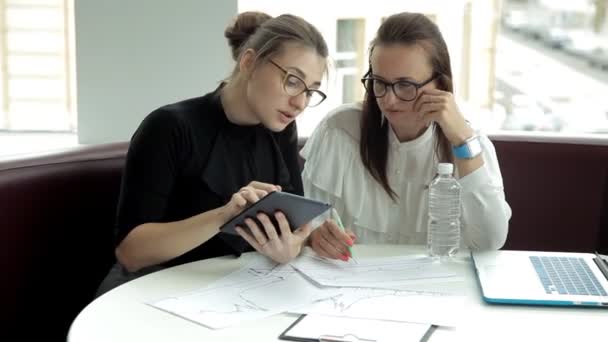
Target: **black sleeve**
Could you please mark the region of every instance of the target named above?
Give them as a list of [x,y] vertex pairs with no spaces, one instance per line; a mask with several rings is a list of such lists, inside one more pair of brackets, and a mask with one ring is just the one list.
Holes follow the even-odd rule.
[[169,198],[184,161],[184,157],[189,151],[189,137],[187,127],[180,119],[177,114],[162,109],[158,109],[147,116],[135,132],[131,140],[122,177],[120,196],[118,201],[115,244],[118,245],[133,228],[144,223],[153,222],[163,222]]
[[298,140],[298,134],[295,120],[293,123],[287,126],[285,130],[280,133],[279,138],[279,145],[285,162],[289,171],[291,184],[293,189],[292,193],[302,196],[304,195],[300,166],[298,158],[299,153]]

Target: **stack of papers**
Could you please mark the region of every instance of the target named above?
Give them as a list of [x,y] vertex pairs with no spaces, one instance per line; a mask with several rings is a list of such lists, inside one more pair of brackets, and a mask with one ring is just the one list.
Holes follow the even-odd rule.
[[380,321],[407,322],[417,329],[434,325],[456,326],[456,317],[462,317],[463,297],[437,292],[402,290],[421,282],[462,281],[461,274],[430,258],[422,257],[358,258],[358,263],[329,260],[315,256],[313,252],[307,251],[289,265],[277,264],[259,254],[245,267],[201,289],[164,298],[148,303],[152,306],[213,329],[223,328],[285,312],[309,314],[313,317],[320,315],[353,319],[368,319]]
[[180,294],[149,303],[152,306],[214,329],[223,328],[238,324],[244,321],[259,319],[283,312],[296,307],[318,301],[336,295],[338,289],[322,289],[307,281],[290,266],[277,264],[264,257],[258,256],[245,267],[206,287],[189,293]]

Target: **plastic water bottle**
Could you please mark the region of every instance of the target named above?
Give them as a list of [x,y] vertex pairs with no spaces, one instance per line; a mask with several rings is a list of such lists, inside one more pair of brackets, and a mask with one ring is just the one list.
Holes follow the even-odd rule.
[[457,180],[453,177],[453,164],[449,163],[440,163],[438,166],[438,174],[429,186],[429,207],[428,236],[427,243],[429,254],[441,258],[446,257],[450,257],[457,253],[460,243],[461,187]]

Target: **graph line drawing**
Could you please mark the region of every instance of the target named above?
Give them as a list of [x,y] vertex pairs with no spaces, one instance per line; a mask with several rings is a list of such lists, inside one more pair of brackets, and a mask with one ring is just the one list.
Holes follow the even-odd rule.
[[167,297],[149,303],[151,306],[214,329],[223,328],[245,321],[261,318],[285,311],[291,307],[305,305],[322,298],[326,298],[334,293],[323,290],[307,281],[297,272],[288,265],[280,265],[269,261],[264,256],[253,260],[249,265],[206,287],[186,293]]
[[357,318],[369,318],[381,320],[388,320],[418,323],[431,323],[448,326],[454,326],[458,324],[458,317],[462,317],[464,305],[464,297],[433,293],[426,293],[411,291],[359,288],[342,288],[340,293],[330,297],[292,311],[296,313],[304,313]]
[[303,255],[291,265],[311,280],[322,286],[353,287],[384,287],[388,283],[393,284],[415,280],[427,279],[436,279],[458,277],[457,273],[452,271],[447,267],[439,263],[435,259],[427,257],[402,257],[380,258],[361,260],[357,263],[347,263],[339,261],[325,259],[314,255]]

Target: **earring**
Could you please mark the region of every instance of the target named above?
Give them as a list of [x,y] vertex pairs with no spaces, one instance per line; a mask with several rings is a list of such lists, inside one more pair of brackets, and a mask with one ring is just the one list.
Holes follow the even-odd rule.
[[384,126],[385,122],[385,118],[384,113],[380,112],[380,127]]

